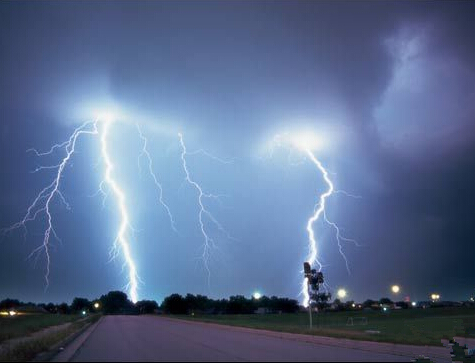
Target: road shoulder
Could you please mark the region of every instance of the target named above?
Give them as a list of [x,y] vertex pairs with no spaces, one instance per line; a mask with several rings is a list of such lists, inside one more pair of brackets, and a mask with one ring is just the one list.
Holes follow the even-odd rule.
[[[94,331],[103,319],[103,315],[100,319],[83,330],[82,330],[66,340],[61,347],[59,347],[54,351],[52,356],[49,362],[69,362],[73,358],[76,353]],[[63,348],[63,350],[60,349]]]

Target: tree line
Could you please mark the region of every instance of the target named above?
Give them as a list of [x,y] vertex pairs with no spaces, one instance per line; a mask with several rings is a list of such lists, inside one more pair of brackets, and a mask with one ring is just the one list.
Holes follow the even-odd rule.
[[[32,302],[22,302],[16,299],[5,299],[0,302],[0,311],[6,311],[18,309],[27,309],[52,313],[67,314],[79,314],[85,312],[101,312],[107,314],[149,314],[154,313],[177,314],[250,314],[257,312],[268,313],[291,313],[298,312],[300,308],[299,303],[295,299],[262,296],[258,299],[238,295],[232,296],[227,299],[213,299],[203,295],[188,294],[184,296],[177,294],[172,294],[164,299],[160,306],[155,300],[142,300],[135,303],[131,302],[125,293],[120,291],[112,291],[93,300],[79,297],[74,298],[70,305],[64,302],[60,304],[50,303],[44,303],[36,304]],[[396,305],[403,309],[412,308],[410,303],[401,301],[395,302],[388,298],[382,298],[378,300],[369,299],[359,304],[352,301],[343,302],[336,298],[331,304],[327,297],[319,301],[316,307],[321,310],[329,309],[339,311],[363,309],[370,309],[377,310],[386,305]],[[441,307],[454,305],[455,302],[421,302],[417,304],[426,307]],[[463,305],[473,307],[475,303],[467,300]]]
[[13,310],[21,308],[42,310],[50,313],[69,314],[76,314],[94,312],[100,312],[108,314],[144,314],[156,312],[159,308],[157,302],[152,300],[144,300],[134,303],[130,301],[125,293],[120,291],[112,291],[104,295],[99,298],[92,300],[86,298],[78,297],[74,298],[70,305],[64,302],[60,304],[48,303],[42,303],[36,304],[32,302],[22,302],[16,299],[5,299],[0,302],[0,311],[9,310]]
[[269,297],[264,296],[259,299],[247,298],[241,295],[232,296],[228,299],[211,299],[206,296],[189,294],[182,296],[178,294],[173,294],[165,298],[160,306],[153,300],[144,300],[134,303],[130,301],[125,293],[120,291],[112,291],[94,300],[78,297],[74,298],[71,304],[63,303],[59,304],[49,303],[43,303],[37,304],[30,302],[25,303],[15,299],[6,299],[0,302],[0,310],[9,310],[26,307],[40,309],[50,313],[71,314],[79,314],[85,312],[101,312],[107,314],[145,314],[161,312],[168,314],[208,313],[213,314],[223,313],[230,314],[249,314],[261,309],[267,312],[282,312],[286,313],[297,312],[299,308],[298,301],[289,298]]
[[299,311],[299,305],[297,301],[289,298],[281,298],[274,296],[271,297],[263,296],[258,299],[250,298],[240,295],[232,296],[227,299],[212,299],[203,295],[199,295],[188,294],[184,297],[178,294],[172,294],[164,299],[160,308],[167,314],[189,314],[196,313],[219,314],[250,314],[255,312],[260,309],[264,312],[274,312],[291,313]]

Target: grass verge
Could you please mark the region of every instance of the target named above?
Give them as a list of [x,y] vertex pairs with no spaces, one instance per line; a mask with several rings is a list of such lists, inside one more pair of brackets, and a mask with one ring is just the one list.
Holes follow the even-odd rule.
[[[441,339],[450,339],[456,336],[470,337],[471,333],[467,329],[467,322],[471,322],[475,316],[475,308],[433,308],[424,310],[420,309],[393,311],[388,313],[355,311],[349,312],[328,312],[313,315],[313,328],[309,330],[308,314],[300,313],[294,314],[212,315],[178,315],[173,317],[193,321],[198,321],[283,332],[352,339],[415,345],[424,345],[441,346]],[[353,325],[348,322],[348,318],[353,318]]]
[[4,350],[0,355],[0,362],[24,362],[33,360],[39,353],[49,350],[51,347],[65,339],[85,326],[96,321],[100,318],[100,315],[93,315],[84,320],[77,321],[62,330],[46,334],[39,337],[18,343]]
[[43,314],[24,314],[12,317],[0,317],[0,343],[6,340],[18,337],[24,337],[48,327],[60,325],[66,323],[76,321],[82,317],[79,315]]

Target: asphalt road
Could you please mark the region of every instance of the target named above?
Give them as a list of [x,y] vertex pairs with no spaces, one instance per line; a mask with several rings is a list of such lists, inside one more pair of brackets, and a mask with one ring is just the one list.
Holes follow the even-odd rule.
[[155,361],[178,362],[209,362],[252,361],[256,362],[321,361],[331,362],[340,361],[350,362],[361,361],[393,362],[404,361],[410,361],[410,357],[379,353],[341,347],[328,346],[268,336],[253,332],[245,332],[224,326],[190,323],[185,321],[171,320],[154,316],[105,316],[76,352],[70,360],[77,362],[146,362]]

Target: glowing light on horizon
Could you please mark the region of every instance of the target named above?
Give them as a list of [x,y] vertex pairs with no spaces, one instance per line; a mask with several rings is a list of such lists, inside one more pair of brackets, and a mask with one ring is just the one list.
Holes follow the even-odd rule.
[[391,287],[391,291],[395,294],[396,294],[400,292],[400,287],[398,285],[394,285]]
[[436,301],[440,299],[440,295],[437,293],[432,293],[431,295],[431,299],[434,301]]
[[337,295],[339,299],[344,299],[347,295],[347,293],[345,289],[341,288],[337,291]]
[[256,291],[256,292],[253,293],[253,297],[255,300],[259,300],[262,296],[262,295],[261,293]]

